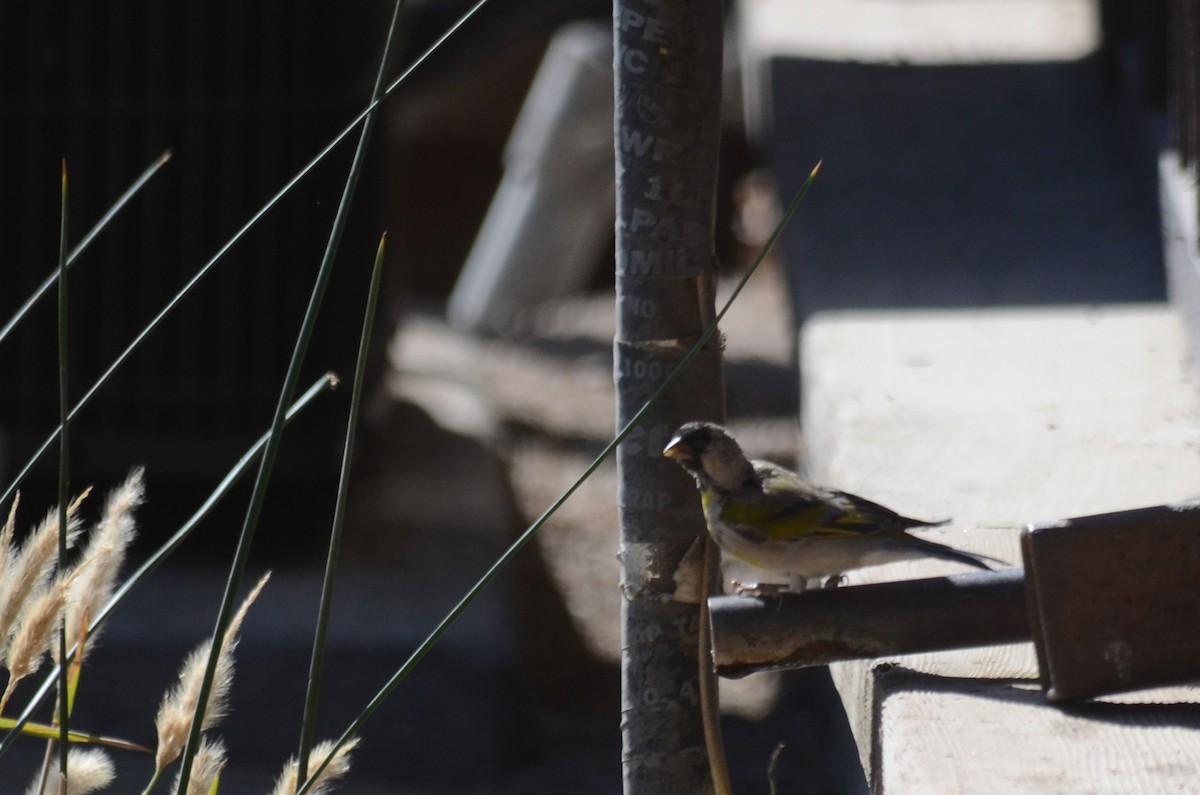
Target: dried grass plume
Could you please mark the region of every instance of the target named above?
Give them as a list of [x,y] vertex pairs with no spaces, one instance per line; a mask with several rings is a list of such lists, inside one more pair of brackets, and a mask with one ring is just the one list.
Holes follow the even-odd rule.
[[[182,667],[176,684],[164,697],[155,720],[158,737],[156,756],[156,775],[180,756],[192,726],[193,717],[197,714],[201,687],[212,647],[210,639],[200,644],[188,657]],[[222,642],[213,682],[201,721],[201,729],[206,731],[218,723],[227,712],[229,692],[233,675],[233,654],[237,644],[237,634],[249,608],[269,579],[269,572],[258,583],[246,598],[230,623]]]
[[224,745],[219,739],[213,740],[203,739],[196,754],[186,792],[179,794],[179,780],[177,775],[172,791],[178,795],[207,795],[211,790],[214,783],[226,765],[227,760]]
[[2,714],[17,684],[23,679],[36,672],[40,666],[43,655],[50,649],[55,631],[63,614],[64,602],[72,578],[66,578],[51,583],[28,599],[19,617],[17,627],[8,645],[6,656],[9,679],[0,701],[0,714]]
[[[84,795],[104,789],[111,784],[115,776],[113,764],[106,753],[99,749],[71,749],[68,753],[68,766],[67,795]],[[50,771],[44,788],[39,788],[40,780],[33,781],[24,795],[37,795],[41,792],[57,795],[60,791],[61,780],[58,768],[54,766]]]
[[[18,619],[31,595],[42,591],[55,569],[57,561],[59,527],[58,508],[50,510],[43,521],[26,539],[18,551],[8,547],[4,553],[6,564],[0,582],[0,640],[6,650],[18,623]],[[72,547],[80,532],[80,524],[77,514],[79,505],[88,495],[90,488],[74,500],[67,508],[67,545]],[[2,536],[11,537],[7,524]]]
[[136,534],[135,511],[144,501],[144,470],[139,466],[131,472],[124,483],[110,494],[99,522],[90,532],[87,543],[81,554],[81,561],[76,570],[80,573],[72,584],[66,600],[66,617],[67,647],[75,646],[83,623],[94,618],[112,595],[120,569],[125,560],[127,551]]
[[[314,771],[333,753],[332,758],[308,791],[308,795],[324,795],[330,791],[333,784],[348,773],[350,765],[349,753],[358,745],[358,738],[352,738],[340,748],[333,752],[333,741],[325,741],[314,746],[310,755],[309,768]],[[292,757],[285,765],[272,791],[272,795],[295,795],[299,786],[298,775],[298,758]]]

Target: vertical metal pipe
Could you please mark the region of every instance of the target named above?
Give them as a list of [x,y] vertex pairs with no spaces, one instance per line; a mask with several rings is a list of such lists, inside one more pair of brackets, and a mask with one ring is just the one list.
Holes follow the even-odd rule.
[[[617,240],[616,264],[618,329],[614,352],[618,426],[626,425],[674,369],[714,316],[713,220],[719,136],[723,6],[721,0],[614,0],[615,119]],[[705,531],[694,486],[679,469],[659,455],[671,432],[686,420],[723,417],[723,385],[719,345],[715,340],[618,449],[623,608],[622,715],[624,793],[697,793],[711,790],[700,709],[698,670],[699,594],[677,588],[681,581],[701,582],[701,556],[686,554]]]

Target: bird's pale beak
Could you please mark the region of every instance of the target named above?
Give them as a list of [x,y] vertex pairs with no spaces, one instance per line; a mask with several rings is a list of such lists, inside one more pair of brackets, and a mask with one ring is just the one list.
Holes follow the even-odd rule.
[[682,459],[688,457],[688,453],[681,437],[674,437],[663,450],[662,455],[671,459]]

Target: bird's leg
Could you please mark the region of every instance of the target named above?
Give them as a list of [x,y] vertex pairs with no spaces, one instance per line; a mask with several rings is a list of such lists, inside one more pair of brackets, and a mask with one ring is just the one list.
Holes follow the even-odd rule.
[[762,583],[744,584],[735,580],[731,582],[735,595],[743,596],[764,597],[776,597],[783,593],[792,591],[791,585],[784,583]]

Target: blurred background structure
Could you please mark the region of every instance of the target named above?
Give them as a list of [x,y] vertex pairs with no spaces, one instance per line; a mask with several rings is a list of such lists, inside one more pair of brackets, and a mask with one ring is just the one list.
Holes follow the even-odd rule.
[[[791,466],[799,460],[796,329],[814,314],[828,309],[1163,301],[1165,294],[1157,161],[1168,141],[1167,98],[1182,93],[1167,71],[1168,28],[1193,47],[1195,4],[1177,0],[1171,29],[1164,4],[1113,0],[743,0],[730,6],[718,257],[734,276],[768,236],[779,208],[821,158],[823,174],[773,257],[726,323],[729,421],[747,448]],[[346,602],[333,652],[342,678],[329,719],[332,734],[495,555],[578,474],[612,436],[611,173],[598,166],[612,123],[594,110],[538,127],[560,66],[537,72],[557,32],[582,20],[601,38],[612,17],[609,3],[494,0],[387,102],[309,361],[310,375],[351,369],[368,269],[380,229],[389,228],[387,313],[380,328],[353,497]],[[117,0],[96,7],[57,2],[0,6],[0,253],[0,316],[6,319],[56,264],[59,159],[71,167],[71,235],[76,240],[147,164],[168,148],[174,159],[71,273],[74,385],[88,385],[226,239],[366,104],[390,3],[148,3]],[[432,671],[367,731],[360,777],[416,792],[618,791],[615,474],[603,468],[547,528],[537,549],[441,648]],[[347,146],[322,165],[227,257],[72,428],[74,480],[108,488],[136,463],[148,467],[144,549],[174,530],[268,422],[351,154]],[[259,566],[297,563],[247,623],[230,733],[234,765],[261,777],[291,751],[315,582],[305,566],[318,556],[331,514],[345,399],[325,399],[288,433],[260,539]],[[204,609],[245,503],[241,491],[184,550],[186,561],[148,589],[107,644],[79,713],[101,730],[147,742],[153,709],[178,660],[208,626]],[[784,792],[861,792],[863,784],[835,701],[801,676],[732,685],[726,695],[738,784],[761,788],[774,742],[787,740],[778,775]],[[0,351],[0,470],[6,483],[55,425],[53,304],[49,300]],[[410,1],[396,75],[468,7],[466,1]],[[539,163],[578,204],[549,201],[523,211],[506,202],[530,157],[550,152],[569,162]],[[56,462],[48,455],[23,486],[26,525],[50,503]],[[447,301],[479,290],[475,306],[509,308],[498,323],[446,322]],[[544,249],[514,248],[496,262],[484,219]],[[591,69],[589,98],[602,100],[604,69]],[[813,691],[825,694],[816,713],[797,708]],[[295,705],[294,716],[264,710],[263,703]],[[131,724],[130,703],[149,705]]]

